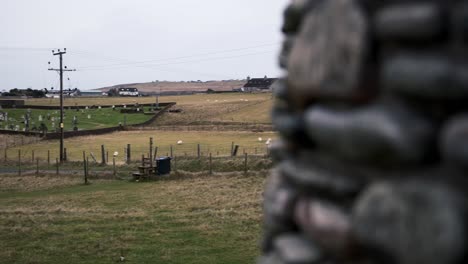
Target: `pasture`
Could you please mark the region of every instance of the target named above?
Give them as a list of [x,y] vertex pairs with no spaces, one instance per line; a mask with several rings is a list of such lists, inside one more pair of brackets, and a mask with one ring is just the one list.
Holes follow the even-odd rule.
[[[109,153],[120,152],[116,159],[118,163],[123,163],[125,158],[124,154],[127,144],[131,144],[131,153],[134,160],[138,160],[143,154],[148,157],[149,147],[149,138],[152,137],[154,142],[154,146],[158,148],[158,155],[166,155],[170,154],[172,145],[172,152],[173,156],[194,156],[198,154],[198,145],[200,145],[200,151],[202,156],[207,156],[211,153],[214,156],[225,156],[230,155],[232,144],[239,145],[239,154],[247,153],[250,154],[266,154],[267,150],[266,142],[269,138],[273,139],[277,137],[276,133],[272,132],[252,132],[246,131],[242,132],[226,131],[213,132],[209,131],[126,131],[103,135],[78,137],[66,139],[64,144],[67,149],[68,160],[73,161],[81,161],[83,151],[89,154],[93,153],[96,157],[100,157],[101,145],[104,145],[106,149]],[[6,154],[9,160],[16,160],[20,149],[23,160],[30,160],[33,150],[36,159],[45,160],[49,152],[50,156],[54,161],[59,155],[59,142],[56,140],[48,140],[21,146],[11,147],[7,149]],[[183,142],[182,144],[176,144],[179,140]],[[257,140],[262,137],[262,141]]]
[[[119,263],[122,256],[127,263],[253,263],[258,253],[262,212],[261,205],[264,180],[273,163],[267,155],[267,140],[277,138],[276,132],[249,129],[248,124],[270,124],[271,94],[213,94],[159,97],[159,102],[176,102],[177,113],[166,113],[149,126],[140,130],[116,132],[104,135],[67,138],[64,143],[69,161],[59,165],[55,174],[55,160],[59,155],[59,140],[41,140],[20,136],[0,136],[0,164],[0,217],[1,263]],[[158,156],[174,155],[172,176],[149,182],[130,182],[131,172],[136,170],[142,155],[149,156],[149,138],[153,138]],[[106,105],[156,102],[154,97],[133,98],[67,98],[64,104],[69,106]],[[114,118],[105,114],[112,109],[102,109],[93,116],[102,115],[102,119],[89,127],[103,126],[109,123],[121,122],[120,117]],[[90,185],[83,185],[83,150],[90,162]],[[57,99],[31,99],[26,104],[59,104]],[[102,144],[110,157],[108,165],[100,165]],[[127,143],[131,145],[132,162],[126,165],[125,154]],[[127,114],[127,123],[141,123],[134,114]],[[229,131],[229,124],[239,123],[241,131]],[[238,157],[230,157],[233,145],[238,145]],[[112,154],[118,152],[115,158],[117,173],[113,173]],[[214,129],[206,131],[196,130],[206,124]],[[165,125],[173,130],[151,130]],[[214,130],[215,126],[226,126],[226,131]],[[66,123],[70,117],[78,112],[67,113]],[[79,124],[88,118],[78,118]],[[244,160],[244,153],[248,154],[248,160]],[[188,132],[181,127],[190,127]]]
[[[8,175],[8,180],[2,179],[0,189],[0,239],[2,243],[0,250],[1,263],[111,263],[120,262],[120,256],[124,257],[127,263],[253,263],[258,254],[257,245],[260,235],[261,205],[264,176],[243,177],[234,175],[219,176],[174,177],[166,180],[144,183],[131,183],[123,181],[93,181],[92,185],[80,185],[71,178],[63,176],[58,179],[50,180],[50,187],[46,184],[36,185],[37,179],[33,176],[13,177]],[[39,182],[47,181],[52,178],[42,177]]]

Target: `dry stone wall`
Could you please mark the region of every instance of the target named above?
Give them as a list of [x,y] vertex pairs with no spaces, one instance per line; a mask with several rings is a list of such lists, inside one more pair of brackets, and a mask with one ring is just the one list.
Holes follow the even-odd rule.
[[271,153],[278,164],[268,181],[264,195],[264,229],[260,264],[353,263],[389,263],[416,264],[465,263],[468,243],[467,199],[468,173],[468,1],[440,0],[292,0],[284,13],[284,42],[278,63],[287,73],[274,86],[276,101],[272,113],[274,125],[281,135],[281,139],[272,148]]

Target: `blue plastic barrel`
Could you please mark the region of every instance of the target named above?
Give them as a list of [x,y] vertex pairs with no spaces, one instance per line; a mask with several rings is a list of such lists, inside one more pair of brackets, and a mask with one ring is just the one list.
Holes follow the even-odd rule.
[[156,159],[157,169],[157,174],[159,175],[163,175],[170,174],[171,170],[171,157],[167,157],[163,156]]

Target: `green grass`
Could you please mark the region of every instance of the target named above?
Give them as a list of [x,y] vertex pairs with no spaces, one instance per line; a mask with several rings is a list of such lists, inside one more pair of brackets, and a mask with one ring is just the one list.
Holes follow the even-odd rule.
[[252,263],[258,254],[257,247],[260,231],[261,208],[260,203],[264,177],[205,176],[194,178],[175,177],[168,180],[146,183],[131,183],[119,181],[95,183],[89,186],[78,185],[42,190],[0,192],[0,239],[2,243],[0,250],[1,263],[112,263],[117,262],[122,251],[128,263]]
[[[77,126],[79,130],[85,130],[119,126],[119,123],[124,124],[125,121],[127,125],[143,123],[153,117],[150,115],[144,115],[143,112],[134,114],[126,114],[120,113],[120,109],[113,110],[110,108],[103,108],[101,109],[85,109],[77,111],[68,109],[64,111],[64,127],[65,131],[69,131],[73,130],[73,117],[76,116],[77,120]],[[57,110],[45,110],[31,109],[30,130],[34,127],[39,128],[42,121],[47,127],[49,132],[59,128],[60,112]],[[0,122],[1,129],[9,129],[18,125],[21,131],[25,126],[23,117],[27,114],[28,109],[7,109],[3,111],[8,113],[9,121],[7,122]],[[148,111],[148,106],[143,110]]]
[[[127,144],[131,144],[133,160],[139,160],[142,154],[147,155],[149,151],[149,138],[152,137],[154,142],[154,147],[158,146],[158,156],[170,154],[170,147],[173,146],[173,156],[192,156],[197,155],[197,146],[199,143],[202,156],[208,156],[210,152],[214,157],[226,155],[230,154],[232,141],[239,146],[238,154],[241,155],[245,152],[249,154],[265,154],[267,150],[265,142],[269,137],[273,139],[277,137],[276,133],[272,132],[249,132],[229,131],[225,132],[211,131],[125,131],[105,135],[77,137],[66,139],[64,145],[67,150],[69,160],[76,161],[81,161],[83,150],[88,154],[93,153],[97,159],[100,159],[100,146],[104,144],[106,149],[111,156],[115,151],[119,152],[117,159],[118,164],[124,162],[124,150],[127,146]],[[41,142],[34,144],[30,144],[19,147],[12,147],[8,149],[7,153],[9,160],[16,160],[18,156],[18,149],[21,149],[22,156],[24,160],[31,160],[33,150],[36,158],[46,159],[48,149],[52,160],[58,157],[59,142],[57,140],[41,141]],[[184,142],[180,145],[176,144],[180,140]],[[257,140],[260,136],[263,141]]]

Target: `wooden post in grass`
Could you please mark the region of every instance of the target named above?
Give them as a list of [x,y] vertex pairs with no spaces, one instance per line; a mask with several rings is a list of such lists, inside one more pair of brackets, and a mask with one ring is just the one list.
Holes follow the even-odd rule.
[[234,148],[233,152],[232,153],[232,157],[238,156],[237,155],[238,149],[239,149],[239,145],[235,145]]
[[200,148],[200,144],[197,144],[197,156],[200,160],[201,153]]
[[33,151],[32,149],[31,158],[32,162],[34,162],[35,158],[34,159],[35,153],[34,149]]
[[87,164],[85,151],[83,151],[83,161],[84,177],[84,183],[87,184],[88,184],[87,175]]
[[106,164],[109,163],[109,151],[106,151]]
[[154,138],[150,137],[149,148],[149,153],[150,163],[150,167],[153,167],[153,139]]
[[173,145],[170,145],[170,157],[173,157]]
[[36,175],[39,175],[39,158],[37,158],[36,161]]
[[235,156],[233,155],[234,151],[234,142],[232,142],[231,145],[231,153],[230,151],[231,155],[231,156]]
[[67,150],[67,148],[64,148],[63,151],[63,157],[64,161],[68,161]]
[[50,150],[48,150],[47,153],[47,160],[49,166],[50,164]]
[[177,158],[175,155],[173,159],[174,161],[174,171],[177,172]]
[[89,158],[87,155],[86,160],[86,176],[88,180],[89,177]]
[[56,158],[56,175],[59,175],[59,160],[60,159]]
[[113,176],[115,180],[116,174],[116,167],[115,156],[113,156]]
[[213,172],[212,171],[212,153],[210,153],[209,156],[209,173],[211,176]]
[[131,160],[131,144],[127,144],[127,154],[126,152],[127,156],[127,163],[130,164]]
[[153,155],[154,159],[157,159],[158,149],[158,147],[155,147],[154,152],[154,157]]
[[6,163],[8,158],[7,155],[7,148],[5,148],[4,153],[4,160]]
[[20,177],[21,175],[21,151],[19,148],[18,153],[18,173]]
[[248,157],[247,153],[245,153],[244,156],[244,175],[247,175],[248,169],[247,165]]
[[101,145],[101,164],[104,165],[106,164],[105,153],[105,149],[104,145]]

